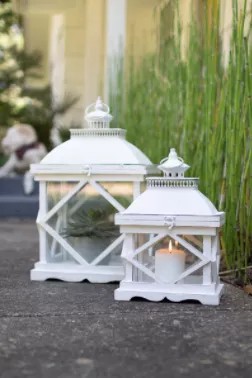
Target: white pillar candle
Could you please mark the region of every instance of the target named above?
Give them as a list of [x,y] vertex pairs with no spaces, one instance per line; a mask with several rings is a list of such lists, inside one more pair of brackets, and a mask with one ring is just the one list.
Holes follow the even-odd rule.
[[166,283],[172,282],[172,281],[176,280],[185,269],[185,252],[179,249],[173,249],[170,241],[169,248],[165,248],[157,250],[155,254],[155,273],[156,279]]

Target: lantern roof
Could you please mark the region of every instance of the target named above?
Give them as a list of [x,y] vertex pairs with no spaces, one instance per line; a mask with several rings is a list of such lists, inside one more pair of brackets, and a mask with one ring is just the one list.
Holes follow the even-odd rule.
[[[168,159],[165,159],[165,163],[161,163],[158,167],[164,171],[164,177],[153,177],[147,178],[147,190],[137,197],[127,209],[116,216],[116,224],[145,224],[149,221],[163,221],[166,217],[180,219],[182,225],[189,225],[188,222],[191,219],[197,219],[197,224],[201,224],[207,221],[209,222],[223,219],[224,213],[218,212],[210,200],[198,190],[198,178],[184,177],[181,169],[185,170],[190,167],[183,163],[177,156],[175,149],[171,149]],[[171,174],[167,176],[167,172],[170,172]],[[166,171],[167,166],[170,168]]]
[[157,168],[153,169],[153,164],[143,152],[125,139],[126,131],[122,129],[114,128],[109,128],[109,124],[113,117],[109,113],[109,107],[101,101],[99,96],[95,104],[91,104],[86,110],[85,114],[85,118],[88,124],[87,128],[75,129],[70,130],[71,135],[69,140],[56,147],[43,158],[39,164],[32,165],[31,170],[33,174],[42,173],[62,172],[66,171],[79,172],[81,167],[92,167],[92,171],[95,172],[95,166],[106,167],[107,172],[117,167],[121,174],[125,174],[121,167],[126,166],[128,172],[132,166],[133,173],[143,173],[143,168],[149,167],[151,172],[155,172]]

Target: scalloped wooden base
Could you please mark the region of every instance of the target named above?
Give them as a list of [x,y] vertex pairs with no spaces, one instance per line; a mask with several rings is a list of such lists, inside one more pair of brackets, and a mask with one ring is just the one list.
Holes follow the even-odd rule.
[[151,284],[143,283],[135,283],[121,282],[120,287],[114,291],[114,296],[115,300],[129,301],[134,298],[138,297],[146,299],[150,301],[158,302],[164,299],[174,302],[179,302],[189,300],[196,300],[205,305],[219,305],[220,299],[224,291],[224,285],[219,283],[212,285],[199,285],[195,284],[177,285],[163,285],[159,287],[157,284],[149,283]]
[[92,283],[106,283],[119,281],[123,279],[124,275],[124,270],[122,266],[82,266],[77,264],[67,263],[56,264],[54,263],[36,263],[34,269],[31,270],[30,275],[31,280],[38,281],[45,281],[51,279],[55,279],[67,282],[81,282],[87,280]]

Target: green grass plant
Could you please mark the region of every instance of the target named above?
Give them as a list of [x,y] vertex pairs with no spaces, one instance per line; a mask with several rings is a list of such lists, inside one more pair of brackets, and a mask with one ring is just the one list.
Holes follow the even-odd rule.
[[146,55],[136,62],[133,58],[113,66],[113,83],[116,79],[118,90],[111,93],[110,100],[113,112],[116,114],[115,125],[127,129],[127,138],[140,148],[156,163],[166,156],[170,147],[175,147],[184,160],[191,165],[190,175],[200,177],[200,190],[210,198],[218,209],[226,212],[226,220],[222,237],[222,247],[227,269],[237,269],[242,273],[246,267],[252,264],[252,158],[251,154],[252,144],[252,72],[251,25],[245,35],[246,0],[242,12],[238,11],[237,0],[233,0],[233,18],[229,62],[227,66],[223,68],[222,43],[218,12],[214,14],[212,23],[205,22],[203,26],[192,19],[186,60],[181,55],[181,27],[177,25],[177,31],[167,44],[163,43],[159,53]]

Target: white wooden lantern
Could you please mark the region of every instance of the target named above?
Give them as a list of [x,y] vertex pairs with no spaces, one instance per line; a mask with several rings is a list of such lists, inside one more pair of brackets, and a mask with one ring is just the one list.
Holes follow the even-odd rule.
[[220,255],[219,238],[219,230],[224,222],[224,212],[218,212],[214,206],[198,189],[198,178],[184,178],[184,172],[189,168],[177,154],[175,149],[171,149],[168,158],[164,159],[159,167],[164,173],[164,177],[155,177],[147,178],[147,190],[140,195],[127,209],[116,215],[115,221],[125,235],[122,253],[122,257],[125,263],[125,276],[115,294],[115,300],[129,300],[135,297],[140,297],[154,301],[160,301],[166,298],[171,301],[196,300],[204,304],[218,305],[223,289],[223,284],[221,284],[218,276]]
[[110,129],[109,124],[112,119],[108,107],[99,99],[87,108],[85,116],[88,128],[71,130],[71,138],[51,151],[39,164],[32,165],[31,171],[40,184],[40,205],[37,221],[40,239],[40,258],[31,272],[31,280],[57,279],[75,282],[87,279],[91,282],[110,282],[122,279],[124,272],[120,256],[124,235],[120,234],[119,227],[114,225],[114,214],[119,211],[123,211],[140,193],[140,186],[147,174],[156,170],[148,158],[137,148],[125,140],[125,131],[121,129]]

